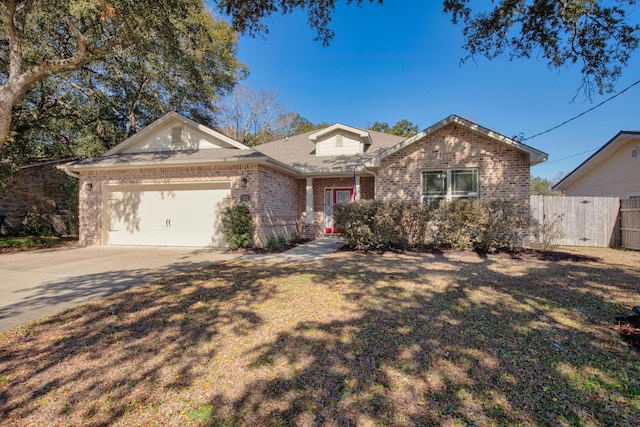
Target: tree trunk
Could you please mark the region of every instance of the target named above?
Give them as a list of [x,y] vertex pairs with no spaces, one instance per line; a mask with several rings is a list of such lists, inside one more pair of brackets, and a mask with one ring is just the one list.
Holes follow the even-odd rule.
[[15,85],[6,84],[0,88],[0,148],[4,145],[11,136],[10,132],[13,106],[17,103],[21,95],[20,88]]

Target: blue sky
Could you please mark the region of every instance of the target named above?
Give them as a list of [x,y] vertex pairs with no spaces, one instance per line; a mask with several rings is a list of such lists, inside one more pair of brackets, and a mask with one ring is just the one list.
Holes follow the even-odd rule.
[[[480,58],[460,64],[460,59],[465,56],[461,28],[453,25],[448,16],[443,14],[441,1],[386,1],[384,5],[365,4],[361,7],[339,4],[331,25],[336,35],[327,48],[312,40],[315,34],[306,24],[306,14],[298,12],[287,16],[276,15],[265,20],[270,30],[265,38],[241,37],[239,59],[249,66],[250,77],[244,82],[257,89],[275,90],[288,111],[295,111],[313,122],[341,123],[366,128],[377,120],[393,124],[404,117],[423,129],[452,114],[459,115],[507,136],[524,133],[525,139],[560,123],[590,108],[611,95],[596,96],[591,103],[581,95],[572,102],[580,83],[579,66],[549,70],[544,59],[518,60],[511,62],[506,59],[490,61]],[[640,129],[640,84],[615,99],[557,130],[524,142],[549,154],[549,162],[532,168],[532,174],[552,180],[560,171],[569,172],[594,152],[582,153],[600,147],[619,131]],[[640,55],[636,54],[616,86],[619,91],[640,78]]]

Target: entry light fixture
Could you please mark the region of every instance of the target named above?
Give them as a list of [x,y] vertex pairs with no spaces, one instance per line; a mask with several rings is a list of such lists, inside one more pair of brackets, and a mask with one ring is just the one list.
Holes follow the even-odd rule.
[[85,182],[85,190],[88,191],[92,191],[93,187],[93,186],[92,182]]
[[243,188],[247,188],[248,184],[248,179],[245,177],[243,177],[241,181],[241,187]]

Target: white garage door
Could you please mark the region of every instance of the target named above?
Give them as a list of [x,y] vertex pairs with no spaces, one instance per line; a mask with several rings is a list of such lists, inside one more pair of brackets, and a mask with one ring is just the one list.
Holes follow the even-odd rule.
[[227,246],[221,231],[220,214],[222,209],[230,205],[230,183],[209,184],[130,185],[107,186],[105,193],[105,212],[106,240],[109,245],[191,246],[202,247],[206,246],[219,247]]

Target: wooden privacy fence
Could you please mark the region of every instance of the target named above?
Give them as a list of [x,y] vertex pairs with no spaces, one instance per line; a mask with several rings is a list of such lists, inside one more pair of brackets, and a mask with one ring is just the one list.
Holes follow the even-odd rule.
[[[561,245],[575,246],[620,247],[620,230],[619,225],[620,199],[616,197],[589,197],[567,196],[531,196],[530,201],[532,216],[539,226],[549,228],[555,222],[564,236],[557,241]],[[637,239],[640,235],[636,234]]]
[[621,200],[620,205],[620,223],[621,245],[623,248],[640,250],[640,198],[629,199]]

